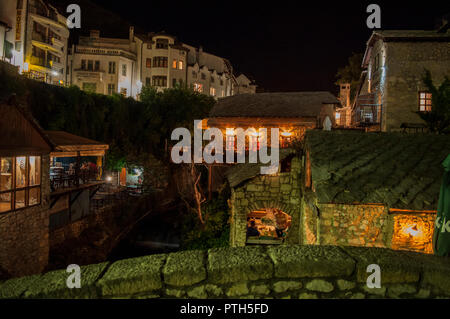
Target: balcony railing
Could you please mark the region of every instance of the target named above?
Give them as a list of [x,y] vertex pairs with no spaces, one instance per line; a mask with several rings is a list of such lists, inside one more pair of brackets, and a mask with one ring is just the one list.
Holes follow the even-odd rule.
[[375,94],[367,94],[358,96],[355,107],[352,113],[352,120],[353,124],[361,126],[376,124],[381,124],[382,104],[375,103]]

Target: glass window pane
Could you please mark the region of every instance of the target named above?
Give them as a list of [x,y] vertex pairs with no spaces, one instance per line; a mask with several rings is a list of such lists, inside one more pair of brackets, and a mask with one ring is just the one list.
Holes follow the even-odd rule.
[[16,209],[25,207],[25,190],[21,190],[23,191],[17,191],[16,194],[15,203],[15,207]]
[[12,193],[8,192],[10,193],[4,193],[0,194],[0,213],[8,211],[12,209],[11,205],[12,201]]
[[38,187],[34,188],[31,188],[29,191],[29,205],[36,205],[40,203],[40,188]]
[[426,96],[427,99],[431,99],[432,98],[432,94],[431,93],[427,93]]
[[420,98],[423,99],[427,96],[426,95],[425,93],[420,93]]
[[31,156],[30,155],[29,160],[30,176],[29,174],[30,181],[29,185],[31,186],[40,185],[40,156]]
[[24,156],[22,157],[17,157],[16,160],[16,188],[18,188],[25,187],[27,183],[26,164],[26,157]]
[[9,190],[12,188],[12,169],[13,167],[12,162],[12,158],[10,157],[5,157],[0,159],[0,191]]

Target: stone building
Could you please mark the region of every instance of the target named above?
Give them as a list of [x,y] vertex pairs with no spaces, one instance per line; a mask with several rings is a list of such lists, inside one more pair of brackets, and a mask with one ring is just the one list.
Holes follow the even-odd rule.
[[233,147],[236,137],[235,129],[251,130],[249,138],[256,145],[265,140],[269,146],[271,144],[270,136],[265,136],[259,128],[266,128],[269,135],[271,128],[280,128],[280,139],[279,144],[281,148],[287,147],[290,143],[303,138],[306,129],[321,128],[326,117],[335,125],[335,108],[340,105],[338,100],[330,92],[287,92],[285,93],[270,93],[240,94],[219,100],[210,112],[210,117],[203,121],[205,127],[213,127],[221,129],[224,137],[227,148]]
[[445,76],[450,76],[450,32],[448,24],[437,31],[413,30],[378,30],[373,32],[368,42],[362,63],[363,71],[361,78],[361,82],[353,108],[352,119],[352,125],[358,125],[373,126],[377,129],[383,131],[399,131],[402,125],[417,124],[424,123],[416,112],[428,112],[431,108],[431,95],[423,83],[422,79],[425,69],[430,71],[435,85],[441,84]]
[[423,134],[381,133],[366,133],[354,131],[338,131],[326,132],[316,130],[307,132],[302,161],[302,202],[301,235],[303,244],[384,247],[432,253],[431,242],[443,172],[442,163],[449,153],[450,147],[450,138],[443,136]]
[[[302,150],[284,149],[280,152],[280,164],[278,172],[268,175],[260,175],[260,164],[237,164],[224,173],[232,190],[230,199],[231,219],[230,242],[232,247],[259,244],[299,244],[378,247],[432,253],[432,237],[443,170],[442,162],[448,155],[450,148],[450,140],[444,136],[430,135],[406,135],[399,133],[367,133],[355,131],[339,131],[307,130],[305,138],[305,145]],[[269,215],[270,211],[281,212],[289,216],[289,222],[281,237],[276,233],[277,221]],[[256,226],[260,233],[257,238],[245,234],[251,220],[256,221]]]
[[54,7],[50,5],[47,1],[39,0],[2,0],[0,7],[0,58],[18,67],[19,72],[31,78],[53,84],[61,85],[66,84],[67,47],[69,32],[66,23],[66,18]]
[[0,268],[4,269],[10,276],[18,276],[42,272],[47,264],[49,247],[48,243],[49,203],[50,188],[49,175],[49,156],[51,149],[51,144],[31,117],[24,110],[12,103],[2,102],[0,106],[0,137],[0,189]]

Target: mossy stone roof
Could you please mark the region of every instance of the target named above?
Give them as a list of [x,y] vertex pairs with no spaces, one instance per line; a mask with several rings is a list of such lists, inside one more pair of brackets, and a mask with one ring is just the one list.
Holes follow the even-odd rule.
[[310,154],[312,180],[319,203],[380,203],[392,208],[416,210],[436,210],[443,173],[442,161],[450,154],[450,136],[445,135],[391,133],[367,133],[351,131],[326,131],[312,130],[307,132],[305,145]]

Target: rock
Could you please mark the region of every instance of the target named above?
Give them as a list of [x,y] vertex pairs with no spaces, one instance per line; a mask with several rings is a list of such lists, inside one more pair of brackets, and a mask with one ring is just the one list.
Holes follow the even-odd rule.
[[232,297],[245,295],[249,293],[249,289],[248,288],[247,283],[238,283],[231,286],[226,293],[227,296]]
[[365,299],[365,295],[362,293],[357,293],[353,294],[350,298],[351,299]]
[[333,291],[334,287],[332,284],[322,279],[313,279],[313,280],[309,282],[306,284],[306,288],[309,290],[320,292],[324,292],[327,293]]
[[173,286],[189,286],[200,282],[206,278],[205,255],[205,251],[194,250],[192,251],[184,251],[168,254],[167,261],[163,269],[164,282]]
[[218,286],[210,284],[208,284],[204,286],[209,295],[215,296],[219,296],[223,293],[222,288],[221,288]]
[[430,290],[421,288],[417,294],[416,293],[415,297],[420,299],[429,298],[430,294]]
[[211,283],[220,284],[272,278],[273,272],[273,265],[270,259],[265,253],[263,247],[258,246],[248,247],[220,248],[210,249],[208,252],[208,261],[207,266],[208,278]]
[[300,293],[299,298],[300,299],[318,299],[317,295],[313,293],[308,293],[302,292],[304,293]]
[[302,284],[301,282],[291,281],[279,281],[275,283],[274,282],[273,288],[276,293],[279,293],[284,292],[289,290],[293,290],[302,288]]
[[250,291],[255,294],[258,295],[266,295],[270,293],[270,290],[268,286],[264,284],[259,284],[261,285],[255,285],[251,287]]
[[166,295],[171,296],[173,296],[179,298],[183,297],[185,294],[186,293],[182,290],[176,289],[168,289],[170,288],[166,289]]
[[395,285],[391,285],[388,289],[388,296],[392,298],[397,298],[401,297],[402,294],[411,294],[416,293],[417,290],[416,287],[410,284],[393,284]]
[[353,271],[355,267],[355,262],[338,247],[332,246],[326,246],[306,245],[304,246],[271,246],[267,248],[268,254],[272,258],[275,268],[275,277],[279,278],[324,277],[330,277],[349,276]]
[[356,283],[349,281],[341,279],[337,280],[337,285],[340,290],[348,290],[353,289],[356,285]]
[[101,279],[97,283],[101,290],[103,296],[119,296],[132,295],[137,293],[150,292],[162,288],[161,269],[163,267],[166,257],[163,253],[158,255],[152,255],[135,258],[120,260],[113,263],[109,268]]
[[205,286],[198,286],[188,291],[187,295],[192,298],[200,299],[204,299],[208,297],[205,288]]
[[369,294],[376,295],[382,297],[384,297],[386,293],[386,287],[376,288],[370,288],[366,286],[368,285],[363,285],[363,290]]

